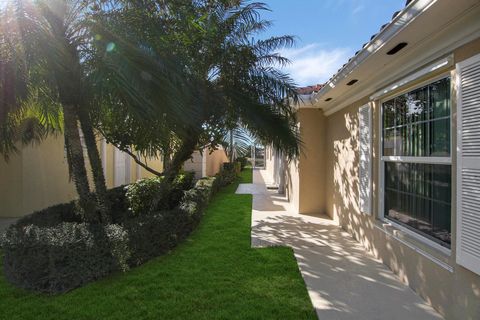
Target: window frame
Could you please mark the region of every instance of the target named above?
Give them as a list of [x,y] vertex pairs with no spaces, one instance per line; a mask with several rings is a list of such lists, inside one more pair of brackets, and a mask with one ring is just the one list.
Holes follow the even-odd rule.
[[[386,217],[384,213],[385,185],[385,163],[388,162],[436,164],[450,165],[452,177],[452,184],[454,184],[453,178],[455,173],[452,162],[452,155],[455,151],[453,140],[453,135],[452,128],[454,109],[456,108],[453,89],[454,85],[454,79],[450,70],[425,80],[418,83],[413,86],[408,86],[398,92],[381,97],[377,100],[379,108],[378,126],[379,138],[378,152],[380,156],[378,163],[379,190],[378,203],[378,213],[377,218],[383,223],[390,225],[422,243],[439,251],[450,257],[454,243],[450,243],[450,248],[443,246],[439,243],[429,238]],[[415,90],[450,76],[450,156],[446,157],[424,157],[402,156],[383,156],[383,142],[384,138],[383,131],[383,103],[404,94]],[[453,198],[455,193],[452,187],[451,196],[452,203],[450,217],[451,223],[453,223],[453,209],[454,211]]]

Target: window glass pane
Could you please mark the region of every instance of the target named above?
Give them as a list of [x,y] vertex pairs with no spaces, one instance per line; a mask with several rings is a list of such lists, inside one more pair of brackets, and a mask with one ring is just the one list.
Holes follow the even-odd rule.
[[408,110],[407,101],[407,97],[406,95],[403,95],[399,96],[394,99],[395,105],[395,126],[401,126],[407,124],[407,116]]
[[413,156],[420,156],[422,157],[429,156],[428,134],[429,134],[428,130],[429,130],[428,122],[421,122],[412,125],[412,142],[411,140],[412,149],[410,153]]
[[[382,104],[383,113],[384,139],[383,155],[386,156],[435,157],[446,157],[450,156],[450,78],[447,77],[428,85],[399,96]],[[396,128],[393,132],[387,129]]]
[[438,118],[443,117],[450,116],[450,78],[446,78],[435,82],[430,85],[429,86],[430,99],[431,109],[433,114],[432,118]]
[[383,123],[383,127],[385,128],[389,128],[394,127],[395,123],[394,122],[395,113],[394,112],[394,100],[391,100],[384,103],[383,104],[383,119],[384,119]]
[[410,126],[408,125],[403,125],[401,126],[397,126],[395,132],[395,149],[394,147],[395,156],[405,156],[409,154],[409,150]]
[[451,165],[407,163],[387,162],[385,165],[385,217],[393,220],[428,237],[446,247],[450,247],[451,225]]
[[422,87],[424,88],[417,89],[409,93],[405,94],[406,114],[406,119],[407,123],[422,121],[428,119],[427,115],[428,111],[428,87]]
[[383,144],[383,154],[386,156],[392,156],[394,155],[395,141],[394,137],[395,131],[395,129],[386,129],[385,131],[384,129]]
[[431,156],[448,156],[450,153],[450,118],[446,118],[442,119],[433,121],[430,125],[431,135]]

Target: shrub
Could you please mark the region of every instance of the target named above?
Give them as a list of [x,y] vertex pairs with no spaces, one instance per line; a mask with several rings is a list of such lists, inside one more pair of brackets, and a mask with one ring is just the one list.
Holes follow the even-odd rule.
[[175,241],[171,236],[170,231],[164,217],[164,213],[157,212],[146,215],[142,215],[136,216],[124,222],[125,229],[129,235],[129,246],[131,254],[127,263],[131,266],[137,266],[147,261],[153,257],[158,256],[166,252],[175,245]]
[[231,183],[236,180],[237,176],[238,176],[236,171],[235,164],[233,163],[224,163],[222,169],[216,176],[218,180],[216,183],[220,186],[225,186]]
[[192,188],[194,184],[195,172],[193,171],[185,171],[187,172],[180,173],[176,178],[173,183],[173,187],[174,189],[183,190],[187,190]]
[[193,188],[184,192],[180,205],[174,209],[155,212],[147,215],[140,215],[126,221],[124,225],[129,235],[129,246],[132,254],[129,260],[129,266],[137,266],[147,261],[152,258],[167,252],[174,247],[182,240],[187,237],[199,222],[205,207],[212,193],[215,178],[201,179]]
[[[139,265],[170,250],[189,235],[196,227],[210,198],[226,180],[215,178],[206,178],[198,181],[193,188],[182,192],[178,205],[172,209],[154,211],[149,214],[132,215],[128,210],[128,197],[125,186],[109,190],[108,195],[115,213],[112,219],[116,224],[105,225],[80,223],[81,217],[77,216],[75,202],[56,206],[37,212],[20,220],[9,228],[1,240],[4,253],[4,274],[8,281],[21,288],[52,294],[66,292],[117,271],[125,271],[130,267]],[[192,185],[193,178],[184,177],[174,183],[174,188],[178,190]],[[156,183],[148,185],[156,188]]]
[[147,214],[155,210],[158,204],[157,201],[160,202],[164,198],[166,198],[166,193],[170,192],[166,188],[162,188],[162,182],[163,178],[159,177],[150,178],[142,179],[126,187],[126,197],[129,208],[135,215],[142,214]]
[[4,252],[4,272],[8,281],[19,287],[46,293],[52,293],[65,292],[102,277],[116,271],[124,271],[128,268],[127,261],[129,255],[127,234],[120,225],[96,225],[81,223],[64,222],[52,227],[42,227],[34,225],[17,224],[9,228],[4,237],[2,245]]
[[235,162],[234,163],[234,169],[236,174],[239,175],[242,170],[241,163],[237,161]]
[[167,203],[166,205],[156,208],[160,210],[171,209],[178,206],[183,196],[184,191],[192,188],[194,184],[195,172],[190,171],[179,174],[173,182],[171,189],[169,191],[168,198],[162,200]]
[[163,183],[163,177],[158,177],[142,179],[126,187],[126,193],[127,203],[131,212],[137,215],[140,214],[147,214],[155,211],[172,209],[180,203],[184,191],[193,188],[194,172],[186,172],[178,175],[170,186]]
[[248,161],[247,157],[238,157],[236,161],[240,162],[241,168],[242,171],[246,166],[248,163]]
[[218,177],[206,177],[198,180],[195,185],[195,188],[202,188],[210,190],[210,197],[217,192],[220,186],[219,185],[219,181]]
[[23,225],[27,225],[31,224],[40,227],[51,227],[55,226],[61,222],[82,222],[82,217],[79,212],[80,212],[76,206],[76,201],[71,202],[62,204],[55,205],[42,210],[37,211],[30,214],[21,218],[16,224]]

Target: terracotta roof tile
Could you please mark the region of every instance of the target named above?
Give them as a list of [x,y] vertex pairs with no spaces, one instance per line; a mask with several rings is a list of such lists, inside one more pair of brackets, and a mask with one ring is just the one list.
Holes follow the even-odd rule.
[[305,95],[312,94],[312,93],[320,91],[324,85],[325,84],[317,84],[315,85],[308,86],[304,87],[301,87],[297,88],[297,93],[303,95]]

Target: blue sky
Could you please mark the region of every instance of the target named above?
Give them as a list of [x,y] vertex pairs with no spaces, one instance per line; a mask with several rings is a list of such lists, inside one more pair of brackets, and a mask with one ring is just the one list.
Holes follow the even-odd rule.
[[269,5],[272,11],[263,13],[263,18],[274,21],[274,26],[260,37],[288,34],[297,36],[298,40],[295,48],[284,50],[283,54],[292,60],[292,64],[285,69],[300,86],[310,85],[327,81],[363,44],[369,40],[371,36],[379,31],[380,26],[390,21],[394,12],[403,9],[406,0],[262,0]]

